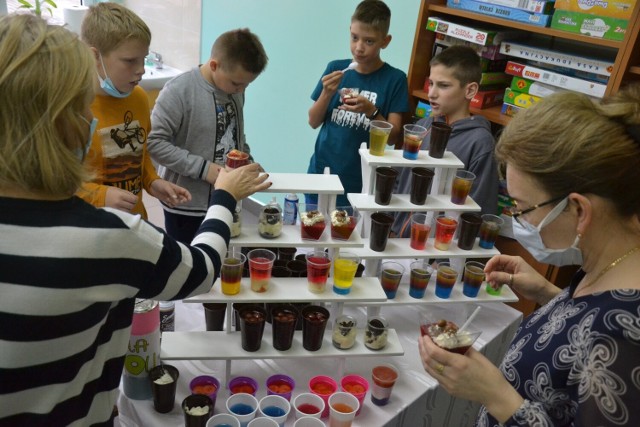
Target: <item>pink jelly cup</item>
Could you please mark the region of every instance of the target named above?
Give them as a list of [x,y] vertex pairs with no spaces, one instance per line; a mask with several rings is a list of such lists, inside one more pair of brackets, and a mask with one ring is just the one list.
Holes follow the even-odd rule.
[[[369,383],[366,379],[361,376],[357,375],[347,375],[341,379],[340,383],[342,391],[350,393],[354,395],[359,401],[360,405],[355,415],[358,416],[362,409],[366,395],[369,389]],[[354,392],[352,388],[355,384],[362,387],[365,390],[361,392]]]
[[[216,402],[217,393],[220,387],[220,382],[215,377],[206,375],[202,375],[194,378],[190,381],[189,388],[192,394],[204,394],[212,400],[214,407]],[[198,387],[213,386],[215,390],[211,393],[198,393]]]
[[324,375],[319,375],[311,378],[308,385],[310,392],[319,396],[322,398],[325,404],[325,407],[322,413],[321,418],[325,418],[329,416],[330,409],[328,402],[329,398],[332,394],[338,390],[338,386],[336,381],[332,378]]
[[[266,381],[267,391],[267,395],[275,395],[280,396],[284,398],[288,401],[292,400],[291,399],[292,393],[295,387],[295,382],[293,378],[289,376],[280,374],[276,374],[269,377]],[[281,392],[275,391],[271,388],[287,384],[291,389],[287,392]]]

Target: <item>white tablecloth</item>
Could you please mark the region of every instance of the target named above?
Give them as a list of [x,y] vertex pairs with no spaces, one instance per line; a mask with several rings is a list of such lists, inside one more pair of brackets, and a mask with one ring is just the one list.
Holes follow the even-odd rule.
[[[464,400],[451,398],[423,369],[419,357],[417,346],[419,310],[427,310],[428,306],[403,306],[382,306],[380,314],[388,319],[391,327],[396,328],[405,352],[405,356],[387,357],[362,357],[346,359],[345,374],[353,373],[361,375],[369,380],[372,367],[382,362],[394,364],[402,372],[393,389],[391,400],[386,406],[380,407],[373,405],[368,394],[362,412],[353,423],[353,427],[399,426],[413,427],[424,426],[466,426],[472,424],[479,406]],[[118,402],[120,414],[117,424],[128,427],[157,426],[183,426],[184,422],[180,403],[189,394],[188,383],[195,376],[205,374],[221,379],[225,376],[225,361],[199,361],[170,361],[180,372],[175,406],[172,412],[165,414],[155,412],[152,401],[137,401],[128,399],[122,392]],[[294,396],[309,389],[307,385],[310,378],[316,375],[328,375],[339,381],[338,362],[333,358],[314,358],[310,356],[302,359],[292,359],[233,361],[231,365],[231,376],[250,375],[259,381],[258,399],[266,395],[265,381],[271,374],[284,373],[293,377],[296,382]],[[497,363],[502,357],[521,319],[521,313],[501,303],[484,304],[474,324],[481,328],[483,333],[474,346]],[[176,330],[205,330],[204,314],[201,304],[176,302]],[[225,412],[224,405],[229,393],[223,385],[218,394],[214,413]],[[345,307],[345,313],[354,314],[363,325],[366,318],[366,309],[361,307]],[[292,426],[295,418],[292,412],[286,425]],[[265,334],[270,333],[266,328]]]

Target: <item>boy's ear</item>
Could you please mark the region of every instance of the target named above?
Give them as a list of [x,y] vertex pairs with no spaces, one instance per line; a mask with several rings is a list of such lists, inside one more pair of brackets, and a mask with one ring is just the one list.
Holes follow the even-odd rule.
[[208,65],[211,71],[214,72],[219,68],[219,64],[217,60],[212,58],[211,58]]
[[97,48],[96,48],[92,46],[90,49],[91,50],[95,60],[96,60],[96,63],[98,63],[100,59],[100,53]]
[[392,39],[392,36],[389,34],[388,34],[384,37],[383,41],[383,45],[382,43],[381,49],[385,49],[388,46]]
[[476,94],[478,92],[479,86],[477,82],[470,82],[472,83],[468,83],[465,87],[465,98],[469,100],[473,99],[473,98]]

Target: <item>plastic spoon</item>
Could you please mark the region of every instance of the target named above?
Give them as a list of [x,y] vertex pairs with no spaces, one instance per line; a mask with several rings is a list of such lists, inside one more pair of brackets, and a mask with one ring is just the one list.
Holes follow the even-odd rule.
[[464,324],[458,329],[458,333],[465,330],[471,323],[474,319],[480,310],[482,306],[478,306],[472,313]]
[[358,64],[357,62],[353,61],[348,66],[348,67],[342,70],[343,73],[349,70],[352,70],[356,68]]

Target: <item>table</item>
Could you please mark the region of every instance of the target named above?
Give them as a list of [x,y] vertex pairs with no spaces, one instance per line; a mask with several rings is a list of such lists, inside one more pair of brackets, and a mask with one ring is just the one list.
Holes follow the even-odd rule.
[[[353,427],[366,427],[462,426],[473,425],[479,406],[466,400],[452,398],[424,371],[419,358],[417,340],[419,335],[418,320],[420,310],[427,310],[428,306],[382,306],[380,314],[389,320],[390,326],[396,329],[405,352],[403,356],[386,357],[346,358],[345,374],[358,374],[370,380],[372,367],[380,363],[393,363],[401,373],[394,387],[390,402],[385,406],[379,407],[372,404],[368,394],[361,413],[353,423]],[[137,401],[129,399],[121,393],[118,404],[120,414],[115,426],[131,427],[184,426],[184,421],[180,403],[189,394],[188,383],[194,376],[206,374],[221,379],[225,374],[225,361],[171,361],[180,372],[176,396],[176,404],[172,412],[165,414],[155,412],[152,401]],[[256,395],[258,399],[266,395],[265,380],[272,374],[285,373],[295,378],[296,386],[293,395],[308,390],[307,384],[310,378],[316,375],[329,375],[338,380],[336,358],[317,358],[311,356],[301,359],[242,360],[232,362],[231,376],[249,375],[257,379],[260,387]],[[500,361],[522,318],[521,312],[501,303],[484,304],[474,323],[484,331],[473,346],[496,363]],[[176,302],[176,330],[205,330],[204,314],[201,304]],[[229,394],[225,387],[220,387],[214,413],[226,412],[223,407]],[[363,324],[367,316],[365,307],[346,306],[343,312],[355,315]],[[292,426],[295,418],[292,412],[285,426]],[[270,330],[268,324],[264,334],[270,339]]]

